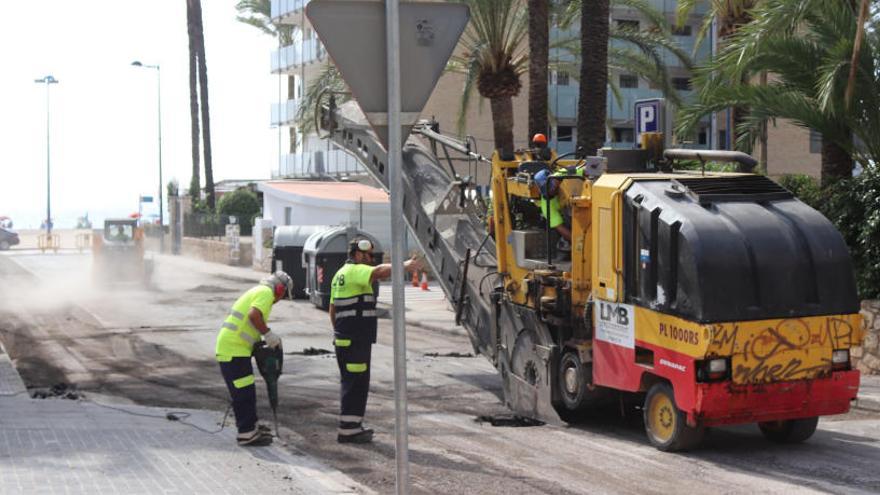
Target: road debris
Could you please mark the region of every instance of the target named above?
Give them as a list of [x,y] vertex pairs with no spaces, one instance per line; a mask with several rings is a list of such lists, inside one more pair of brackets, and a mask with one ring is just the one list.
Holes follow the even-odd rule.
[[328,349],[310,347],[306,347],[300,352],[295,351],[287,353],[289,355],[302,355],[307,356],[322,355],[333,354],[333,351],[327,350]]
[[535,419],[523,417],[518,415],[504,414],[497,415],[481,415],[475,418],[475,421],[479,423],[489,423],[495,427],[525,427],[542,426],[546,423]]
[[54,385],[48,389],[32,389],[31,397],[35,399],[58,398],[73,400],[77,400],[81,397],[79,392],[76,389],[76,385],[69,385],[63,382]]
[[466,353],[454,352],[442,353],[431,352],[422,354],[426,357],[442,357],[463,358],[471,358],[476,357],[471,353]]

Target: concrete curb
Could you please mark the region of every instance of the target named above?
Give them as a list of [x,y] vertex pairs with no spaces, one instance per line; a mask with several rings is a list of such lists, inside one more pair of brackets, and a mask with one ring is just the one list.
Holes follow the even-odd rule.
[[860,397],[856,399],[853,408],[863,411],[872,412],[876,412],[880,413],[880,399],[872,397]]
[[28,391],[20,375],[15,367],[1,340],[0,342],[0,398],[5,397],[9,397],[21,395]]

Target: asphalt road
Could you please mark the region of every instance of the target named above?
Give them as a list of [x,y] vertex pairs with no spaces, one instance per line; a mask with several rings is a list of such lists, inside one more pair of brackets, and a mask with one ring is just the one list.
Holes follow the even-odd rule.
[[[482,357],[432,357],[425,354],[472,353],[467,338],[409,326],[407,333],[409,390],[410,459],[413,493],[554,493],[880,493],[880,414],[855,413],[821,420],[817,434],[805,444],[784,447],[767,442],[753,425],[713,430],[700,450],[685,454],[666,454],[649,447],[637,413],[622,417],[619,411],[600,413],[579,427],[495,427],[476,421],[477,416],[507,413],[500,400],[500,382],[493,367]],[[88,396],[104,395],[145,405],[214,409],[220,419],[229,399],[212,356],[215,333],[234,298],[253,283],[220,269],[214,274],[189,270],[185,259],[168,260],[157,265],[153,288],[146,289],[135,284],[94,287],[90,279],[90,256],[73,254],[42,255],[15,250],[0,256],[0,336],[29,387],[46,387],[62,382],[74,384]],[[390,320],[380,320],[380,339],[374,350],[371,393],[366,421],[378,430],[374,444],[363,446],[340,445],[334,442],[338,401],[338,372],[333,354],[306,355],[303,349],[332,349],[328,316],[307,303],[284,301],[275,306],[269,325],[285,339],[285,373],[280,381],[282,437],[291,447],[317,457],[380,493],[392,492],[394,487],[393,386]],[[260,386],[261,419],[271,418]]]

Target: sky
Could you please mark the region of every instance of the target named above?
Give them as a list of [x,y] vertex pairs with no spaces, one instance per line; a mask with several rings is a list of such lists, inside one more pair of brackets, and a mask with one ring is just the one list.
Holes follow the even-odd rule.
[[[177,179],[185,189],[189,185],[192,167],[190,133],[186,0],[54,0],[26,1],[0,0],[0,187],[0,215],[11,216],[17,229],[38,227],[46,212],[46,85],[33,82],[50,73],[60,82],[50,86],[51,203],[56,227],[70,227],[86,212],[96,224],[106,217],[126,216],[137,210],[139,195],[156,195],[159,190],[156,70],[130,66],[132,61],[161,66],[162,140],[163,181]],[[235,0],[202,0],[205,35],[214,180],[268,178],[279,156],[278,130],[270,127],[270,106],[278,99],[279,78],[270,74],[270,54],[278,43],[270,36],[236,20]],[[158,213],[156,206],[145,205],[145,213]]]

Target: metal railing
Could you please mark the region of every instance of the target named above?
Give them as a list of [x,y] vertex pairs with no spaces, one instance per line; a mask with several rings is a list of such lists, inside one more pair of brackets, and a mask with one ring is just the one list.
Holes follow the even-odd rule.
[[252,231],[252,218],[244,218],[235,216],[227,215],[204,213],[191,213],[184,215],[183,232],[185,237],[207,238],[217,240],[221,240],[225,238],[226,232],[226,225],[231,224],[240,224],[240,236],[250,236]]

